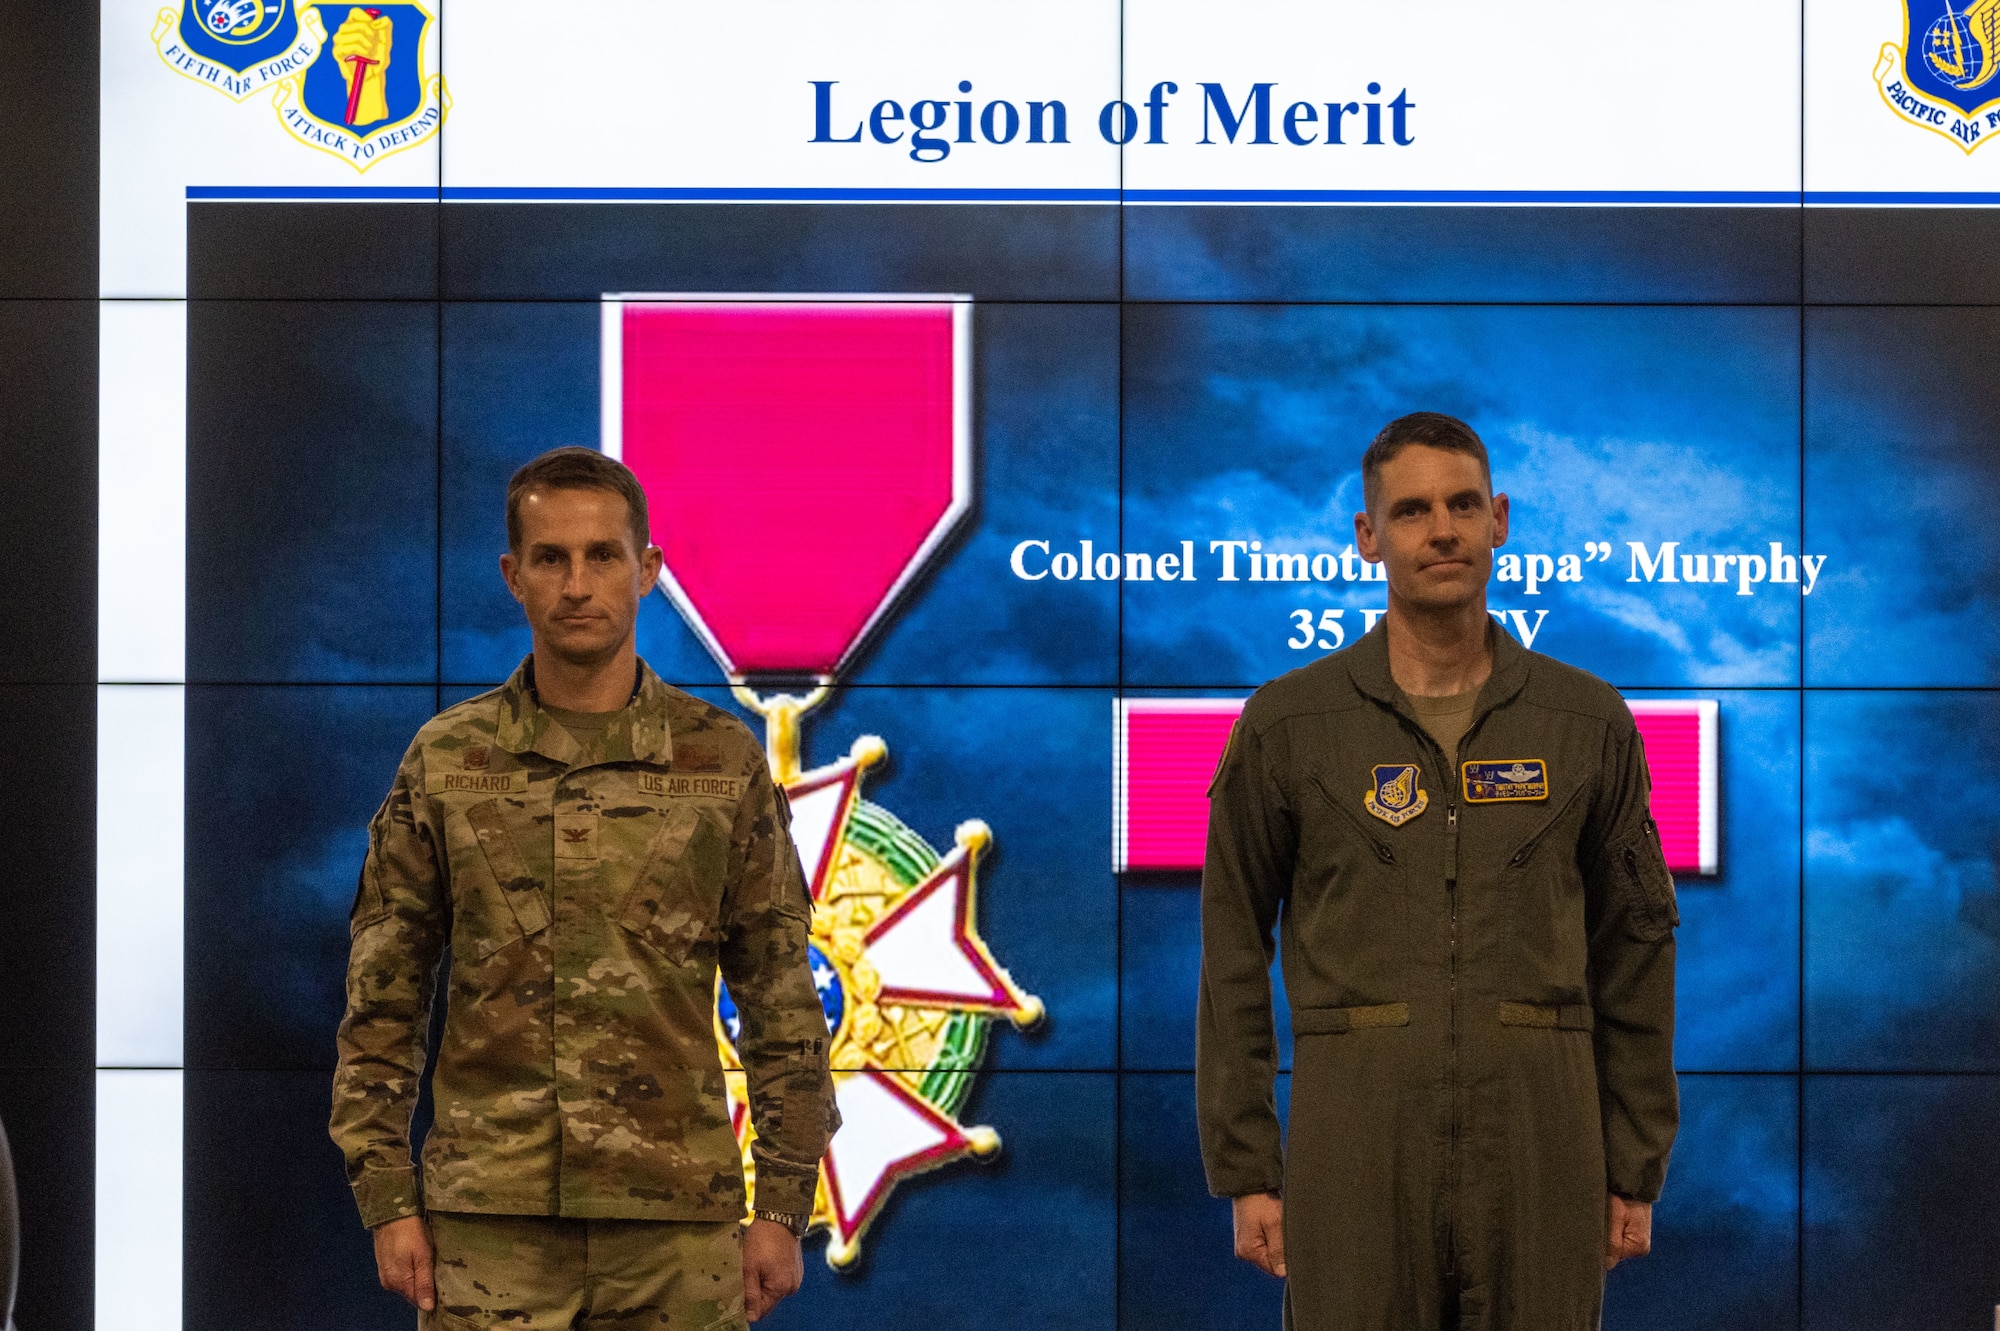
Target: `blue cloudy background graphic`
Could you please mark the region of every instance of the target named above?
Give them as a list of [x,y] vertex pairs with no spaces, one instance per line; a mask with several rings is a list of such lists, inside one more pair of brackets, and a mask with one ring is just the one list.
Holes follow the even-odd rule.
[[[1678,541],[1682,552],[1798,553],[1798,347],[1796,314],[1772,309],[1267,306],[1139,306],[1126,319],[1126,548],[1164,550],[1194,538],[1204,580],[1215,576],[1209,540],[1254,538],[1270,548],[1338,553],[1353,542],[1352,515],[1360,506],[1359,455],[1377,428],[1409,410],[1444,410],[1473,422],[1492,450],[1496,484],[1513,498],[1513,552],[1582,553],[1586,541],[1610,541],[1612,559],[1585,564],[1583,583],[1552,583],[1529,596],[1523,583],[1495,583],[1492,602],[1544,625],[1534,644],[1625,686],[1796,684],[1798,589],[1768,586],[1632,584],[1629,541]],[[1256,684],[1317,654],[1287,648],[1293,606],[1382,607],[1381,584],[1263,585],[1209,582],[1125,586],[1127,678],[1140,683]]]
[[[1382,584],[1216,582],[1210,539],[1337,556],[1350,542],[1361,448],[1385,420],[1419,407],[1460,413],[1482,432],[1515,511],[1511,551],[1559,555],[1610,542],[1579,583],[1495,584],[1493,605],[1545,617],[1534,644],[1639,696],[1720,702],[1721,872],[1681,879],[1679,1062],[1685,1118],[1651,1256],[1610,1276],[1606,1325],[1623,1329],[1986,1327],[2000,1298],[2000,1210],[1976,1200],[1999,1170],[2000,742],[1999,312],[1978,307],[1800,306],[1799,215],[1778,210],[614,206],[442,208],[438,300],[293,300],[285,289],[189,303],[187,1316],[191,1326],[404,1328],[408,1310],[379,1290],[324,1123],[348,917],[366,824],[412,731],[433,711],[506,677],[528,638],[495,570],[506,476],[546,446],[597,442],[602,291],[968,291],[975,297],[976,508],[805,734],[808,762],[876,733],[891,749],[868,793],[940,847],[966,817],[992,825],[979,917],[997,956],[1050,1010],[1043,1029],[997,1032],[966,1118],[1002,1132],[1000,1158],[934,1173],[900,1190],[855,1272],[831,1274],[809,1242],[807,1288],[769,1326],[924,1331],[941,1326],[1207,1328],[1270,1327],[1278,1289],[1228,1256],[1226,1207],[1202,1189],[1190,1098],[1199,876],[1110,872],[1111,700],[1137,694],[1237,696],[1321,653],[1289,647],[1295,610],[1342,609],[1350,642]],[[1631,540],[1698,553],[1825,555],[1815,589],[1628,583]],[[1198,582],[1021,581],[1008,560],[1022,540],[1160,554],[1197,541]],[[272,252],[301,224],[288,204],[190,212],[191,252]],[[640,650],[663,674],[728,704],[717,667],[662,598],[643,607]],[[656,526],[686,503],[754,503],[755,495],[689,495],[659,503]],[[411,226],[413,204],[368,213],[373,236]]]

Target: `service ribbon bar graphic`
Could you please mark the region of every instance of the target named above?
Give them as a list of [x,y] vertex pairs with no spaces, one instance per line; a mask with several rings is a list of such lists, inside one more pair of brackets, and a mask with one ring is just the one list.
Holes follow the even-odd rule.
[[[739,702],[764,717],[770,763],[792,806],[792,830],[815,904],[809,957],[829,1028],[841,1126],[823,1164],[813,1223],[828,1232],[827,1262],[837,1269],[851,1265],[870,1226],[901,1179],[1001,1147],[994,1128],[959,1122],[995,1017],[1027,1028],[1044,1010],[995,960],[976,928],[977,863],[992,834],[977,818],[958,825],[952,849],[942,854],[888,810],[861,798],[863,777],[889,753],[883,739],[864,735],[836,762],[804,768],[801,718],[821,702],[972,507],[970,296],[610,294],[602,301],[602,449],[630,466],[646,491],[665,558],[660,587],[723,669]],[[725,986],[718,985],[715,1025],[746,1169],[751,1133],[743,1075],[733,1047],[739,1018]],[[787,680],[804,693],[758,690]]]
[[[1245,701],[1240,698],[1135,697],[1115,700],[1113,718],[1114,770],[1114,872],[1199,871],[1203,865],[1208,819],[1207,788]],[[1627,700],[1645,745],[1651,781],[1651,809],[1670,871],[1705,876],[1719,873],[1718,703],[1712,699]]]

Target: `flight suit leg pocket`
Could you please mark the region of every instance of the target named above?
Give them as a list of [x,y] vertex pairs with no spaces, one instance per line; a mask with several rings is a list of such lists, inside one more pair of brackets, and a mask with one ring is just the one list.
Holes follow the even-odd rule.
[[550,924],[549,910],[540,884],[529,869],[517,843],[506,824],[497,801],[487,800],[466,809],[463,815],[515,927],[512,931],[505,928],[501,917],[490,921],[490,926],[479,930],[473,960],[481,960],[518,938],[535,935]]
[[684,804],[671,810],[648,846],[640,871],[617,919],[621,927],[673,963],[685,964],[702,948],[715,945],[728,852],[727,844],[693,806]]
[[1680,924],[1674,881],[1666,865],[1656,823],[1649,817],[1643,823],[1639,833],[1621,847],[1618,856],[1631,898],[1628,910],[1629,928],[1633,938],[1643,942],[1657,941]]

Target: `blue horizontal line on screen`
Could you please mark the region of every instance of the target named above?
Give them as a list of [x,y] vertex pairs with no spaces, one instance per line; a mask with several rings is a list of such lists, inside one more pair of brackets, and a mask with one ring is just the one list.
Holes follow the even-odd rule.
[[191,200],[404,200],[474,202],[1007,202],[1117,203],[1120,191],[1112,189],[675,187],[432,187],[189,186],[185,197]]
[[436,187],[354,186],[199,186],[186,186],[186,198],[191,201],[222,200],[244,201],[261,200],[413,201],[436,202],[438,194]]
[[1297,189],[1240,189],[1232,190],[1130,189],[1123,191],[1123,202],[1144,204],[1205,203],[1379,203],[1404,204],[1735,205],[1798,205],[1801,197],[1797,191],[1647,191],[1379,189],[1369,190]]
[[1929,191],[1809,191],[1803,197],[1808,205],[1858,206],[1933,205],[1966,207],[2000,205],[2000,191],[1957,191],[1951,192]]
[[1392,204],[1670,206],[2000,206],[2000,191],[1788,191],[1300,189],[1126,189],[738,187],[446,187],[356,186],[187,186],[189,201],[638,202],[1011,202],[1163,204]]

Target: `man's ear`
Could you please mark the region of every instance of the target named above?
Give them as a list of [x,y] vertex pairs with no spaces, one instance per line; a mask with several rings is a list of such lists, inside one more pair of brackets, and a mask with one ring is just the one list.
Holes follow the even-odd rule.
[[525,604],[524,598],[517,585],[516,580],[519,569],[518,562],[510,549],[499,556],[499,567],[503,581],[510,593],[517,602]]
[[640,562],[640,576],[641,580],[640,593],[642,597],[654,589],[663,565],[663,553],[658,546],[648,546],[642,555]]
[[1371,519],[1367,511],[1363,510],[1353,515],[1357,549],[1364,560],[1373,563],[1379,562]]
[[1498,548],[1506,543],[1509,533],[1509,516],[1510,508],[1508,496],[1504,493],[1493,495],[1492,506],[1495,523],[1493,547]]

